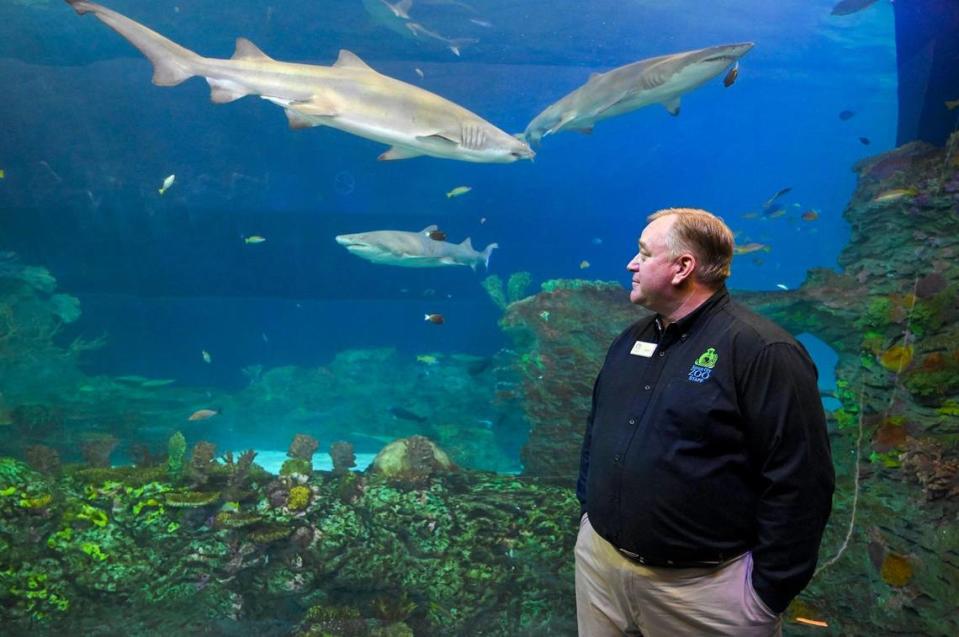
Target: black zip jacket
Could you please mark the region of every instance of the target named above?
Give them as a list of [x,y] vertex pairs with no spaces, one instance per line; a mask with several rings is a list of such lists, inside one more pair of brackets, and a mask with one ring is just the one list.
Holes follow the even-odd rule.
[[770,609],[781,613],[810,580],[816,564],[821,537],[830,512],[835,479],[822,404],[817,387],[817,370],[805,349],[783,329],[734,302],[724,287],[688,316],[662,330],[659,317],[644,318],[628,328],[612,343],[594,387],[593,402],[583,443],[577,495],[596,532],[617,547],[659,564],[723,560],[750,550],[754,555],[753,587]]

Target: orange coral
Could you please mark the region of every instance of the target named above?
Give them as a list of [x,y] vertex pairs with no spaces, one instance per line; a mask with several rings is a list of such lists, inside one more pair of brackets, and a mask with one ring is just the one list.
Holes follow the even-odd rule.
[[910,562],[906,557],[893,553],[888,553],[883,562],[881,569],[881,576],[884,581],[891,586],[899,588],[905,586],[911,579],[913,575],[913,568]]
[[907,438],[907,432],[905,427],[900,423],[896,422],[891,419],[886,419],[876,431],[874,435],[873,441],[875,449],[880,452],[890,451],[891,449],[904,446]]
[[934,352],[924,357],[922,364],[922,368],[927,371],[935,371],[945,369],[946,363],[944,356],[939,352]]

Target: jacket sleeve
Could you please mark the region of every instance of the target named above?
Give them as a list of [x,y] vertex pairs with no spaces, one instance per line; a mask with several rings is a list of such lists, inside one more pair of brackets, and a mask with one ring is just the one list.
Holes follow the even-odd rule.
[[591,408],[586,421],[586,427],[581,450],[580,465],[576,488],[577,497],[580,503],[579,519],[581,519],[587,508],[587,482],[589,469],[590,449],[593,423],[596,411],[597,391],[599,386],[601,370],[594,383]]
[[831,510],[835,478],[823,409],[818,390],[816,367],[802,346],[788,341],[766,344],[749,365],[740,390],[746,430],[746,442],[751,464],[757,474],[759,493],[756,522],[757,543],[753,550],[754,565],[752,583],[757,593],[770,609],[778,613],[784,611],[792,599],[807,585],[815,570],[821,538]]

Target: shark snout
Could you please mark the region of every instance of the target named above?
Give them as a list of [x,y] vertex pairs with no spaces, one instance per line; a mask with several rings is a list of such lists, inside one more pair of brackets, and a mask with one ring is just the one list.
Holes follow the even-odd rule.
[[335,237],[336,242],[341,245],[346,247],[363,245],[365,243],[353,235],[339,235]]
[[755,44],[751,42],[744,42],[732,44],[715,46],[701,51],[702,55],[701,62],[717,62],[727,64],[734,62],[747,53]]

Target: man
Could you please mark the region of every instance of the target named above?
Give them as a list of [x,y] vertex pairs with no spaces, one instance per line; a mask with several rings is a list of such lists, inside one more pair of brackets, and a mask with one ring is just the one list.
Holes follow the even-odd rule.
[[667,209],[651,215],[639,241],[639,252],[626,267],[633,275],[630,301],[656,313],[630,326],[613,342],[596,381],[582,451],[577,493],[583,507],[576,549],[576,586],[579,635],[589,637],[641,634],[645,637],[707,636],[764,637],[781,634],[781,613],[812,577],[824,527],[831,509],[834,475],[815,366],[804,348],[782,329],[732,301],[726,289],[734,243],[731,231],[720,219],[701,209]]

